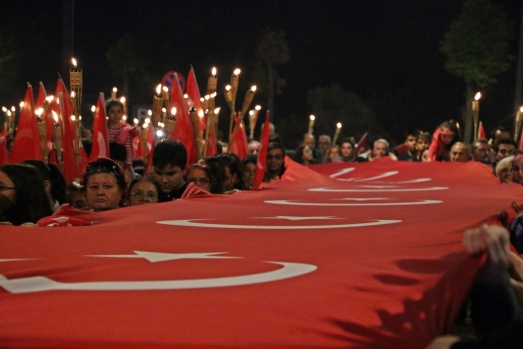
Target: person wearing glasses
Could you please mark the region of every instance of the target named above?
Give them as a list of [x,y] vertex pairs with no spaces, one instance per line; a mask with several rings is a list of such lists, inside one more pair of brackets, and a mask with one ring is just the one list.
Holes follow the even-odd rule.
[[127,206],[133,206],[154,203],[158,203],[158,198],[159,188],[157,183],[147,178],[137,178],[131,182],[128,189],[129,195],[127,201]]
[[52,214],[50,203],[43,183],[43,178],[35,167],[28,164],[23,163],[19,164],[6,164],[0,167],[0,220],[1,224],[14,225],[33,225],[40,219]]
[[266,168],[264,182],[269,182],[282,176],[285,170],[284,162],[285,152],[283,147],[280,143],[272,142],[268,144],[268,150],[266,158]]
[[97,160],[88,164],[84,176],[84,185],[86,192],[86,200],[87,206],[95,211],[103,211],[110,210],[122,207],[124,194],[126,193],[127,185],[126,178],[123,169],[112,160],[105,158],[98,158]]

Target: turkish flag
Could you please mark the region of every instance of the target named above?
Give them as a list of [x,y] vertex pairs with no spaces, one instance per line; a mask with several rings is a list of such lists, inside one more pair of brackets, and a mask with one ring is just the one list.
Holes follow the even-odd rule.
[[486,133],[482,123],[481,120],[479,123],[477,139],[487,139]]
[[[201,96],[197,82],[193,67],[192,65],[188,75],[187,82],[186,92],[189,98],[192,107],[196,108],[198,115],[203,115],[203,108],[201,100]],[[207,126],[204,116],[199,119],[199,128],[200,132],[205,130]]]
[[464,229],[490,221],[514,200],[523,198],[523,188],[515,184],[500,185],[488,166],[475,162],[461,163],[439,162],[426,163],[396,162],[384,158],[368,163],[333,163],[306,168],[289,160],[283,178],[266,184],[264,189],[225,195],[198,195],[169,202],[123,208],[99,213],[80,211],[72,212],[56,222],[71,218],[86,226],[33,228],[3,226],[0,236],[0,342],[5,348],[141,348],[156,349],[189,347],[194,348],[374,348],[407,349],[424,348],[434,337],[448,332],[483,259],[465,252],[461,242]]
[[57,96],[61,94],[62,111],[61,120],[62,124],[63,144],[63,170],[66,181],[70,182],[76,178],[80,178],[85,171],[88,159],[81,141],[79,142],[78,159],[75,153],[75,135],[76,131],[74,123],[72,119],[74,108],[67,89],[62,79],[59,79],[57,85]]
[[268,147],[270,131],[270,112],[271,111],[267,110],[264,125],[261,136],[261,148],[257,158],[256,170],[253,182],[253,190],[259,190],[262,183],[265,175],[266,163],[266,159],[268,151]]
[[105,103],[104,94],[100,92],[99,96],[93,122],[93,138],[92,149],[89,158],[89,162],[94,161],[100,157],[110,157],[109,150],[108,138],[107,129],[107,122],[105,110]]
[[238,112],[234,129],[231,135],[231,147],[229,152],[238,155],[241,159],[248,155],[248,149],[247,138],[244,124],[242,120],[241,114],[242,113]]
[[193,128],[189,116],[186,101],[183,97],[183,94],[179,84],[177,75],[175,75],[176,83],[174,83],[172,87],[170,103],[171,107],[176,107],[177,112],[176,115],[176,121],[172,136],[175,139],[183,143],[187,151],[187,157],[189,165],[196,163],[199,159],[198,153],[195,144]]
[[34,100],[32,87],[30,84],[26,91],[23,107],[21,111],[17,129],[12,148],[10,160],[11,162],[18,163],[28,159],[34,159],[43,160],[42,150],[38,130],[37,122],[35,114]]
[[5,125],[2,125],[2,129],[0,133],[0,165],[2,165],[10,162],[8,150],[7,152],[7,135],[5,129]]

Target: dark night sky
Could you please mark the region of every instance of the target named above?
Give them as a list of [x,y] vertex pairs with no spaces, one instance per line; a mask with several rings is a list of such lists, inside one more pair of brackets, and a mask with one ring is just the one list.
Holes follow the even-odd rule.
[[[240,91],[245,91],[252,81],[250,76],[255,60],[254,54],[257,39],[265,27],[284,31],[289,45],[290,61],[276,69],[288,83],[283,95],[277,98],[274,119],[278,125],[278,118],[299,117],[304,119],[304,133],[310,111],[305,99],[308,90],[337,83],[347,90],[354,92],[371,105],[380,122],[388,127],[395,141],[402,141],[402,132],[414,126],[431,132],[439,122],[452,118],[459,118],[459,110],[464,98],[464,83],[443,70],[444,57],[437,49],[450,23],[461,12],[462,0],[349,0],[297,1],[293,0],[225,1],[214,0],[142,1],[101,1],[77,0],[75,4],[74,31],[74,54],[84,71],[84,103],[90,105],[95,103],[97,93],[103,91],[108,96],[112,87],[122,83],[113,76],[105,57],[105,51],[127,32],[143,42],[143,56],[154,56],[156,64],[150,69],[151,85],[135,87],[135,94],[130,93],[130,104],[148,104],[152,98],[153,89],[167,71],[174,70],[186,74],[193,64],[202,92],[211,67],[216,66],[219,71],[219,91],[227,81],[234,67],[241,66]],[[49,91],[53,91],[58,71],[67,79],[68,73],[62,69],[62,1],[3,0],[0,13],[0,33],[14,37],[17,49],[22,53],[20,78],[11,95],[0,96],[0,104],[11,105],[22,98],[27,80],[35,86],[42,80]],[[488,131],[498,124],[511,127],[510,115],[513,111],[515,79],[515,62],[511,70],[500,77],[498,83],[485,91],[480,113]],[[521,2],[516,0],[492,0],[502,6],[514,21],[519,21]],[[513,43],[513,54],[517,53],[517,37]]]

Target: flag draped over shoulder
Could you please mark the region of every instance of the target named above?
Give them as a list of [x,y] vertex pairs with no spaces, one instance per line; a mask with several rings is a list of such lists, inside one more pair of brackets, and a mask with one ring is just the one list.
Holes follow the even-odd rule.
[[13,144],[10,161],[16,163],[29,159],[34,159],[43,160],[42,151],[40,143],[36,118],[34,111],[35,110],[33,92],[31,85],[29,85],[26,91],[23,107],[21,111],[17,129]]
[[331,163],[307,168],[288,160],[283,178],[265,184],[262,190],[223,195],[196,193],[190,197],[163,203],[130,207],[102,212],[60,210],[69,221],[57,217],[54,225],[89,225],[83,226],[47,228],[2,227],[0,237],[0,342],[4,348],[44,349],[167,348],[354,348],[424,349],[434,337],[448,333],[484,258],[467,254],[462,244],[463,230],[489,222],[516,199],[520,202],[523,197],[523,187],[516,184],[501,185],[488,166],[475,162],[462,163],[440,162],[422,163],[395,161],[383,158],[369,163]]
[[265,174],[266,163],[266,159],[268,151],[268,147],[270,131],[270,112],[271,111],[267,110],[264,125],[261,136],[261,149],[258,155],[256,169],[253,184],[253,190],[259,190],[260,186],[263,181]]
[[241,158],[244,158],[248,153],[248,146],[246,133],[244,124],[242,120],[242,116],[239,111],[236,120],[235,126],[231,135],[231,144],[229,152],[233,153],[237,155]]
[[173,84],[171,94],[171,98],[170,103],[171,107],[176,107],[177,112],[176,115],[176,122],[172,137],[177,140],[183,143],[187,151],[188,159],[188,164],[196,163],[199,159],[198,153],[195,147],[195,142],[193,129],[189,117],[187,105],[182,92],[177,76],[175,75],[176,80]]
[[108,138],[107,129],[107,122],[105,110],[105,103],[104,94],[100,92],[97,104],[93,122],[93,140],[92,149],[89,158],[89,162],[94,161],[100,157],[110,157],[109,150]]

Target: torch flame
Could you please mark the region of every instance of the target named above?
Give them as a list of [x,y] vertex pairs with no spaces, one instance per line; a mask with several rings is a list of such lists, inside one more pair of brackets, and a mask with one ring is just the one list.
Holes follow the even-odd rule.
[[226,91],[230,91],[232,87],[230,86],[232,85],[226,85],[225,88]]
[[216,109],[215,107],[214,114],[217,115],[218,115],[221,109],[222,108],[218,107]]
[[72,60],[72,64],[76,69],[77,65],[77,62],[75,58],[73,56]]
[[115,93],[116,93],[118,89],[116,88],[118,87],[113,87],[112,91]]
[[24,101],[21,101],[19,105],[20,105],[20,108],[23,108],[24,106]]
[[213,67],[211,71],[211,73],[214,78],[215,75],[216,77],[217,71],[216,67]]
[[311,121],[314,121],[315,120],[315,116],[311,114],[309,118],[310,118]]
[[337,126],[338,130],[339,129],[342,127],[342,123],[338,122],[336,126]]
[[35,110],[35,114],[38,116],[42,116],[41,115],[43,112],[43,108],[39,108]]
[[149,109],[147,113],[149,116],[152,116],[152,111]]
[[261,110],[261,106],[260,105],[256,105],[255,108],[255,110],[260,111]]
[[477,92],[474,98],[474,100],[478,101],[481,97],[481,95],[482,97],[481,92]]
[[177,108],[176,107],[172,107],[171,110],[171,115],[174,115],[172,116],[176,115],[177,112]]
[[53,117],[56,123],[58,123],[58,116],[56,112],[54,111],[52,111]]
[[4,106],[3,105],[2,110],[4,113],[7,112],[8,109]]
[[156,91],[157,95],[160,95],[162,87],[161,83],[160,85],[159,83],[156,88]]
[[46,101],[50,103],[54,100],[54,96],[52,95],[46,97]]
[[256,84],[255,86],[254,84],[251,88],[251,92],[254,93],[256,92],[257,88]]
[[203,110],[200,110],[198,113],[199,118],[203,118],[204,117],[204,113]]
[[233,73],[235,75],[239,75],[241,73],[241,69],[237,68],[236,68]]
[[120,101],[123,105],[124,103],[125,105],[126,99],[123,95],[120,99]]

